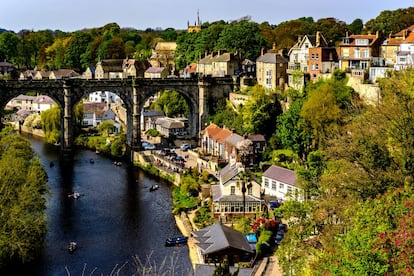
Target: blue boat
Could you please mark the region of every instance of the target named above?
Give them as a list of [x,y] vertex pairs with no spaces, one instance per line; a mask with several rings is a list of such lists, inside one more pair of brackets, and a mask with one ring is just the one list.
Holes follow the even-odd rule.
[[182,236],[178,237],[174,237],[166,239],[165,244],[165,246],[172,246],[179,245],[187,243],[188,239],[188,237]]

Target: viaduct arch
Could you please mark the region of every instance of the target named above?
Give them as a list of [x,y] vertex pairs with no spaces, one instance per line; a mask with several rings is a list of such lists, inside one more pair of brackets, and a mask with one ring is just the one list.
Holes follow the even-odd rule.
[[76,104],[85,96],[93,92],[100,91],[110,91],[118,95],[122,100],[125,106],[127,113],[127,128],[126,132],[127,136],[127,146],[132,150],[138,150],[141,146],[141,132],[140,127],[141,111],[147,99],[160,91],[169,90],[174,90],[180,93],[184,97],[188,104],[190,111],[189,115],[190,135],[195,138],[204,126],[209,110],[209,102],[228,97],[229,93],[233,91],[234,81],[232,77],[217,78],[207,77],[203,77],[198,79],[151,79],[137,78],[96,80],[74,79],[46,80],[0,80],[0,107],[2,111],[9,101],[20,94],[24,94],[30,91],[35,91],[41,94],[49,96],[56,101],[61,110],[61,150],[64,155],[71,155],[74,141],[73,132],[73,111]]

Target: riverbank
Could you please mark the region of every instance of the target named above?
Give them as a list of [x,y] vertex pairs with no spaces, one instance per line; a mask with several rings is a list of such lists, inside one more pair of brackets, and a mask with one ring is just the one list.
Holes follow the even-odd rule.
[[193,239],[191,235],[191,231],[193,230],[193,226],[191,224],[190,217],[193,216],[193,213],[188,214],[184,213],[180,214],[182,215],[177,215],[173,216],[175,217],[176,224],[183,236],[185,236],[189,237],[187,244],[188,244],[189,256],[191,262],[194,270],[195,263],[196,264],[200,263],[200,261],[197,248],[195,244],[195,240]]

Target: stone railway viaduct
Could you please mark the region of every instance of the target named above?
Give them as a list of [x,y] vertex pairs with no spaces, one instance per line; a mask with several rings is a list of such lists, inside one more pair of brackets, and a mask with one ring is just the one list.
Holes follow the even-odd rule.
[[140,115],[146,100],[160,91],[169,90],[174,90],[180,93],[185,99],[189,107],[189,120],[190,136],[196,137],[205,124],[209,111],[209,104],[223,98],[227,98],[230,92],[232,92],[235,84],[233,78],[229,77],[219,78],[202,77],[187,79],[150,79],[138,78],[97,80],[73,79],[43,80],[0,80],[0,107],[3,111],[8,102],[18,95],[33,91],[41,94],[50,96],[59,106],[61,110],[61,149],[63,154],[71,156],[74,142],[73,131],[74,120],[72,115],[75,105],[88,94],[98,91],[109,91],[118,95],[122,100],[127,112],[127,145],[131,151],[139,150],[141,146]]

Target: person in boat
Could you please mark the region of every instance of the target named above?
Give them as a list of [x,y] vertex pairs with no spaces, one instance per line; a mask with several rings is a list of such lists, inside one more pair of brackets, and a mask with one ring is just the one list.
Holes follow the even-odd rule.
[[156,184],[154,186],[153,184],[150,188],[150,190],[151,192],[156,190],[160,187]]
[[73,253],[77,248],[77,243],[73,241],[71,241],[68,246],[68,249],[69,253]]

